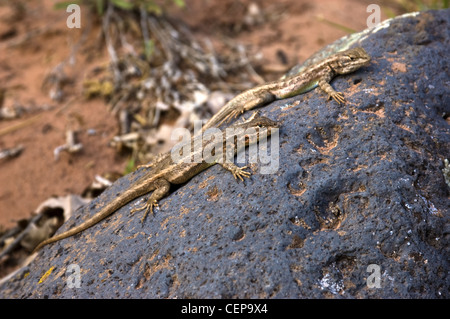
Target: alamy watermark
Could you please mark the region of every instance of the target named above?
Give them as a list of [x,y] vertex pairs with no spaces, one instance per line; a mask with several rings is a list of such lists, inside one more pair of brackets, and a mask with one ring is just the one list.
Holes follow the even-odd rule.
[[79,5],[75,4],[69,4],[66,9],[66,12],[71,13],[67,18],[66,23],[67,27],[72,29],[73,28],[81,28],[81,9]]
[[367,6],[366,11],[367,13],[371,13],[367,18],[366,22],[367,26],[367,27],[371,28],[374,27],[380,23],[381,17],[381,9],[379,5],[375,4],[371,4]]
[[[66,23],[67,27],[72,29],[73,28],[81,28],[81,7],[77,4],[69,4],[66,9],[66,12],[71,14],[67,18]],[[366,13],[370,13],[366,20],[367,27],[371,28],[379,24],[381,19],[381,9],[379,5],[375,4],[369,4],[366,9]]]
[[[81,270],[79,264],[71,264],[67,267],[66,274],[66,284],[68,288],[81,288]],[[366,269],[366,271],[371,274],[367,277],[366,282],[367,287],[371,289],[376,288],[381,288],[381,266],[374,264],[369,264]]]
[[67,267],[66,274],[67,278],[66,279],[66,283],[68,288],[80,288],[81,286],[81,270],[79,265],[77,264],[71,264]]
[[367,278],[366,283],[368,288],[381,288],[381,268],[379,265],[375,264],[371,264],[367,267],[366,271],[370,273],[371,273]]

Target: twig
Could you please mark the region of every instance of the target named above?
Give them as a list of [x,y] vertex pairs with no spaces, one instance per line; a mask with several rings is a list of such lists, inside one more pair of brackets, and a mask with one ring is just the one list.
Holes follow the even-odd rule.
[[108,53],[109,54],[114,75],[115,83],[120,83],[121,76],[119,71],[117,68],[118,61],[118,57],[113,45],[112,42],[109,29],[110,27],[110,22],[111,16],[113,12],[113,6],[111,2],[108,2],[108,4],[107,9],[103,18],[103,22],[102,26]]
[[7,127],[0,130],[0,136],[2,136],[15,131],[22,128],[32,124],[33,123],[39,119],[43,114],[44,113],[40,113],[40,114],[35,115],[21,122]]
[[23,150],[24,149],[23,145],[19,145],[19,146],[7,149],[0,150],[0,159],[6,158],[10,158],[18,156]]
[[4,43],[0,44],[0,50],[3,49],[18,46],[27,42],[34,37],[41,35],[49,31],[49,29],[53,26],[51,25],[46,25],[46,26],[36,29],[30,31],[23,35],[16,38],[10,40]]
[[0,259],[10,253],[14,248],[18,246],[20,242],[27,234],[32,227],[42,218],[41,214],[34,216],[30,221],[27,226],[15,239],[11,244],[0,253]]
[[255,82],[259,84],[262,84],[266,82],[254,69],[251,64],[246,54],[246,52],[243,46],[239,45],[238,47],[238,51],[240,55],[241,58],[240,59],[244,64],[247,71]]
[[345,32],[350,33],[355,33],[356,31],[356,30],[343,25],[332,21],[325,18],[321,15],[317,15],[316,18],[321,22],[327,23],[328,24],[333,27],[337,28]]
[[[0,136],[1,136],[5,135],[32,124],[41,118],[44,114],[45,113],[40,113],[33,116],[18,123],[7,127],[0,130]],[[75,101],[76,97],[72,97],[72,98],[68,100],[65,104],[51,111],[56,115],[58,115],[63,111],[71,104]]]
[[150,42],[149,33],[147,22],[148,17],[147,12],[144,7],[143,4],[140,8],[140,17],[141,31],[144,42],[144,51],[147,58],[148,59],[150,58],[148,50],[148,46]]

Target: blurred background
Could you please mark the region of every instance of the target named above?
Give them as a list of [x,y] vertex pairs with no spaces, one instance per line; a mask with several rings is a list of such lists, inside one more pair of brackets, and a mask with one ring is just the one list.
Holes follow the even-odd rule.
[[[195,120],[206,120],[237,93],[267,81],[276,79],[326,45],[346,35],[364,30],[372,11],[367,11],[369,5],[378,4],[381,21],[405,13],[424,10],[448,8],[448,1],[433,1],[287,0],[279,1],[237,0],[99,0],[81,1],[21,0],[15,1],[1,0],[0,5],[0,235],[15,227],[23,228],[42,202],[56,196],[76,195],[88,199],[95,197],[114,180],[134,170],[138,164],[151,162],[158,153],[168,151],[174,143],[170,138],[174,127],[192,127]],[[70,3],[79,5],[75,9],[67,10]]]

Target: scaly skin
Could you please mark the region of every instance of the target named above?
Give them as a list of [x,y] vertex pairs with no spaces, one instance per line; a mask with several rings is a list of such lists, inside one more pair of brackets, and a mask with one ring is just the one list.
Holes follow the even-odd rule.
[[332,98],[339,104],[345,102],[343,94],[334,90],[329,83],[336,75],[351,73],[370,62],[370,57],[363,48],[359,47],[336,53],[325,59],[297,75],[276,81],[267,83],[248,90],[236,96],[221,108],[202,128],[202,132],[211,127],[219,127],[222,123],[227,122],[241,114],[256,107],[264,105],[273,101],[290,97],[304,93],[318,86],[323,91],[328,94],[328,98]]

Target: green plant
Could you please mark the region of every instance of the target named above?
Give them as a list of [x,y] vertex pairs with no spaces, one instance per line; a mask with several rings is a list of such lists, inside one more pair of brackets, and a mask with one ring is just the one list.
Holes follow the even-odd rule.
[[[106,7],[108,3],[112,4],[116,8],[129,11],[137,9],[145,9],[147,12],[152,13],[159,15],[163,13],[163,8],[153,0],[93,0],[73,0],[71,1],[63,1],[57,2],[54,6],[55,9],[65,9],[68,5],[72,4],[85,5],[89,7],[93,10],[99,15],[102,16]],[[173,3],[179,7],[184,7],[185,5],[184,0],[172,0]]]
[[449,7],[449,0],[397,0],[396,2],[407,12],[417,11],[421,11],[433,9],[445,9]]
[[132,172],[136,169],[136,164],[134,159],[132,158],[130,158],[127,162],[124,171],[124,175],[126,175]]

